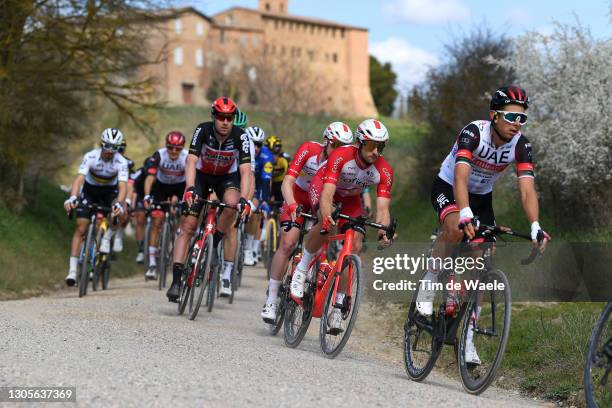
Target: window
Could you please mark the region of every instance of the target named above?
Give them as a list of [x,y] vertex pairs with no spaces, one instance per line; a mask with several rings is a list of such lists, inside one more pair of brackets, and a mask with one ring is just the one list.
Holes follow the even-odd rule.
[[196,67],[201,68],[204,66],[204,55],[203,50],[199,49],[197,49],[195,55]]
[[258,45],[258,39],[257,37],[253,37],[252,39],[252,43],[254,47],[257,47]]
[[175,31],[178,35],[179,34],[182,32],[182,21],[179,19],[175,19]]
[[183,64],[183,52],[182,47],[178,47],[174,49],[174,59],[175,65],[179,66]]
[[314,50],[308,50],[307,52],[309,60],[312,61],[314,60]]
[[197,36],[204,36],[204,25],[202,22],[198,22],[196,26],[196,32]]
[[228,14],[230,15],[226,16],[226,24],[228,25],[232,25],[233,23],[233,16],[232,14]]
[[184,104],[189,105],[193,104],[193,96],[194,84],[190,83],[182,83],[182,90],[183,102]]
[[277,29],[279,28],[279,22],[280,21],[276,20],[274,22],[274,28]]
[[254,82],[257,78],[257,72],[255,67],[250,67],[247,72],[248,77],[251,82]]
[[341,38],[344,38],[345,32],[344,28],[343,30],[342,28],[340,31]]
[[240,39],[240,43],[243,47],[244,46],[247,44],[247,39],[245,35],[241,35]]
[[332,59],[334,63],[337,63],[338,61],[338,57],[337,53],[333,53],[332,55]]
[[220,30],[220,43],[224,43],[224,30]]
[[269,13],[270,9],[270,3],[266,3],[265,6],[266,11],[268,11]]

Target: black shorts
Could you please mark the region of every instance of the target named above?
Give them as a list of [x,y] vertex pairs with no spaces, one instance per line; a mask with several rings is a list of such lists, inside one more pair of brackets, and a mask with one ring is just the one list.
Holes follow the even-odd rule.
[[282,183],[283,182],[278,182],[274,183],[273,181],[271,188],[271,197],[273,197],[275,202],[276,201],[283,201],[283,197],[281,189]]
[[158,202],[170,201],[174,195],[180,199],[181,199],[185,190],[185,183],[167,184],[159,182],[159,180],[156,180],[152,188],[151,192],[154,202],[160,203]]
[[[431,199],[432,206],[437,211],[440,223],[442,224],[447,214],[460,211],[456,204],[454,197],[453,186],[449,184],[437,176],[432,186]],[[485,194],[475,194],[469,193],[469,205],[475,216],[479,218],[482,223],[490,225],[495,225],[495,218],[492,203],[492,192]]]
[[[226,190],[233,189],[240,191],[240,176],[238,172],[231,173],[226,175],[209,175],[196,171],[195,189],[196,193],[199,197],[206,198],[209,188],[212,188],[219,200],[222,200]],[[195,203],[188,209],[187,214],[197,217],[202,209],[203,204],[202,201]]]
[[79,199],[80,204],[76,209],[76,214],[77,218],[85,218],[89,219],[92,214],[92,210],[83,205],[94,204],[106,207],[111,207],[118,194],[118,189],[117,185],[109,186],[96,186],[86,183],[85,183],[80,194]]

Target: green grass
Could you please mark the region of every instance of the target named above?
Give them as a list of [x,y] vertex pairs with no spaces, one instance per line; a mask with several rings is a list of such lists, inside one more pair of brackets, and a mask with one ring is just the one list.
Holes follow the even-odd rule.
[[[28,207],[19,215],[11,213],[0,200],[0,299],[25,297],[42,293],[58,284],[62,284],[64,278],[67,273],[70,243],[75,223],[67,218],[62,205],[67,196],[58,187],[47,182],[42,182],[32,201],[34,203]],[[112,270],[114,277],[128,276],[139,271],[133,260],[135,256],[135,242],[128,238],[125,242],[125,252],[120,255]]]

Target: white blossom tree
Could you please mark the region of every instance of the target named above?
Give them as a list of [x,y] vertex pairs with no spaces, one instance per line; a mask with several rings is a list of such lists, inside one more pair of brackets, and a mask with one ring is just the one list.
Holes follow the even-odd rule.
[[574,25],[556,23],[553,34],[547,35],[535,32],[530,32],[517,39],[516,53],[498,62],[502,66],[514,69],[518,84],[527,89],[532,103],[528,112],[530,116],[526,134],[534,143],[537,178],[543,192],[555,207],[556,215],[584,226],[598,226],[607,229],[612,223],[612,211],[610,206],[612,195],[612,39],[594,40],[588,29],[578,23]]

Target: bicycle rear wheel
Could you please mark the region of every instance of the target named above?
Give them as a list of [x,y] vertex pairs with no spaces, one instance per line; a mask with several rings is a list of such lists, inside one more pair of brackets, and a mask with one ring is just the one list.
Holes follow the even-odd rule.
[[84,297],[87,293],[87,288],[89,280],[89,276],[90,264],[92,263],[91,258],[94,252],[97,251],[97,248],[92,248],[94,239],[95,219],[94,222],[91,222],[88,228],[87,239],[86,237],[83,257],[83,261],[81,265],[81,269],[78,275],[79,277],[79,297]]
[[[143,250],[144,254],[144,262],[143,260],[144,274],[145,272],[145,275],[149,268],[149,238],[151,227],[151,218],[149,214],[146,218],[144,236]],[[147,281],[146,275],[145,277],[145,281]]]
[[[352,276],[351,281],[351,293],[346,293],[341,304],[336,303],[337,299],[333,299],[334,293],[333,289],[336,282],[340,280],[341,275],[337,273],[334,277],[327,295],[323,313],[320,320],[320,334],[319,332],[321,350],[326,357],[333,358],[337,356],[342,350],[348,341],[357,318],[361,296],[363,279],[362,275],[361,260],[357,255],[350,255],[344,258],[341,274],[347,274],[344,276]],[[331,313],[337,305],[341,311],[342,317],[339,328],[331,327],[329,319]]]
[[289,275],[290,274],[286,274],[279,288],[278,297],[278,302],[276,318],[275,322],[273,324],[269,324],[269,331],[272,336],[275,336],[279,332],[283,325],[284,320],[284,316],[287,302],[288,295],[290,290],[290,285],[291,279]]
[[[209,276],[209,282],[207,290],[207,298],[206,303],[208,312],[211,312],[213,308],[219,281],[219,270],[218,266],[219,260],[218,258],[219,254],[219,250],[214,248],[214,244],[210,251],[211,264],[208,272]],[[216,263],[218,264],[213,264],[212,261],[216,256]]]
[[107,290],[110,277],[111,269],[111,263],[110,259],[106,259],[104,262],[104,266],[102,269],[101,278],[102,284],[102,288],[103,290]]
[[[504,290],[479,290],[473,291],[467,304],[463,320],[458,352],[458,363],[462,381],[464,388],[468,393],[477,395],[481,393],[491,384],[502,361],[508,341],[511,321],[511,295],[509,283],[504,273],[499,270],[490,270],[483,275],[480,280],[480,284],[495,283],[503,283]],[[480,359],[480,364],[467,363],[466,358],[466,348],[470,348],[469,337],[473,337],[473,344]]]
[[239,279],[238,275],[239,275],[240,256],[243,249],[243,244],[242,242],[243,238],[242,229],[238,227],[236,241],[237,243],[236,248],[236,252],[232,269],[231,274],[231,293],[229,297],[229,304],[233,303],[235,293],[238,289]]
[[244,226],[240,231],[238,243],[238,251],[235,259],[235,263],[237,264],[236,272],[237,280],[236,291],[240,288],[242,280],[243,271],[244,263],[244,245],[245,247],[244,239],[245,237]]
[[[442,348],[444,343],[446,326],[444,316],[434,307],[433,315],[428,317],[420,315],[416,308],[416,301],[419,293],[420,285],[418,285],[409,307],[404,327],[403,351],[405,371],[410,378],[414,381],[421,381],[427,377],[433,368]],[[437,302],[434,298],[434,306],[439,304],[442,294],[437,294]]]
[[275,218],[271,218],[268,223],[268,230],[266,234],[266,238],[264,252],[264,264],[266,268],[267,272],[267,278],[269,281],[270,277],[272,260],[277,249],[277,243],[278,245],[277,236],[277,224]]
[[166,287],[166,282],[167,270],[170,256],[169,252],[171,236],[171,230],[169,221],[167,216],[165,217],[163,225],[161,237],[160,252],[159,262],[157,266],[158,270],[158,289],[161,290]]
[[609,373],[612,369],[612,321],[611,317],[612,311],[612,302],[608,302],[598,319],[593,329],[589,344],[589,348],[584,373],[584,386],[586,401],[589,408],[612,406],[612,388],[608,382]]
[[210,280],[211,276],[210,269],[213,247],[213,239],[212,235],[207,235],[203,246],[200,250],[200,258],[198,262],[195,280],[193,286],[193,293],[192,295],[195,299],[195,303],[193,306],[190,302],[189,309],[190,314],[189,319],[194,320],[198,313],[204,297],[204,293],[209,293],[208,288],[210,284]]

